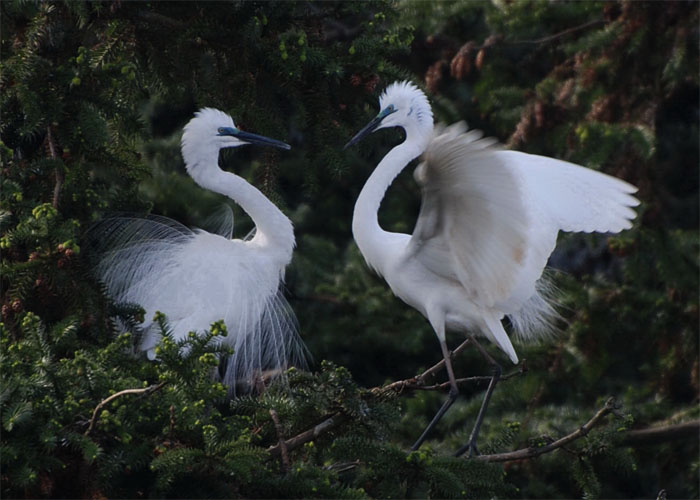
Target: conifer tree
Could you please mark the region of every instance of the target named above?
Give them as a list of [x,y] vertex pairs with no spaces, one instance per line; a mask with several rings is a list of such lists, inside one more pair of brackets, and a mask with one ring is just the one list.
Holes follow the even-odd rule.
[[[0,486],[3,497],[188,497],[364,498],[603,497],[653,496],[663,487],[671,497],[697,496],[697,441],[672,438],[697,431],[698,357],[697,319],[698,7],[690,3],[413,2],[7,2],[1,3],[0,82],[1,235],[0,416]],[[434,336],[425,321],[368,271],[349,234],[353,203],[372,166],[400,136],[391,131],[376,134],[355,151],[341,152],[342,146],[375,111],[376,94],[387,84],[404,77],[426,85],[438,117],[447,123],[463,119],[517,149],[559,157],[611,173],[637,184],[644,204],[636,229],[617,237],[566,236],[551,263],[568,274],[556,275],[568,323],[558,337],[519,349],[527,360],[496,391],[484,429],[481,459],[454,459],[450,453],[466,441],[467,425],[476,416],[483,386],[480,377],[465,382],[463,402],[454,406],[432,440],[415,453],[405,451],[440,403],[442,379],[435,360]],[[163,336],[156,363],[135,355],[142,310],[138,304],[113,304],[93,277],[84,232],[94,220],[112,212],[157,213],[197,226],[226,199],[202,191],[185,175],[179,153],[181,127],[203,105],[226,109],[242,128],[288,141],[294,148],[288,155],[242,151],[221,154],[221,165],[247,177],[294,219],[298,246],[287,276],[290,300],[316,363],[310,372],[292,370],[288,387],[269,386],[261,393],[228,400],[225,388],[211,377],[222,354],[214,341],[227,331],[221,322],[178,343],[170,335],[166,317],[157,316]],[[418,209],[418,189],[407,171],[393,184],[380,214],[384,226],[409,233]],[[460,377],[487,375],[487,367],[466,348],[454,361]],[[236,235],[243,235],[252,227],[246,217],[236,217]],[[664,432],[656,443],[646,429],[654,424]],[[563,450],[551,444],[566,435],[572,438]]]

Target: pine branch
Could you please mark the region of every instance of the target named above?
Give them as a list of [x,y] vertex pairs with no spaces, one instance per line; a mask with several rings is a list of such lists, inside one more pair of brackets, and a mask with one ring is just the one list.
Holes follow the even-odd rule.
[[[350,418],[346,415],[339,413],[335,413],[323,421],[312,428],[307,430],[296,436],[285,441],[284,442],[287,450],[291,451],[325,433],[337,427]],[[270,455],[275,456],[281,453],[281,446],[279,443],[278,445],[272,446],[267,450]]]
[[[332,430],[348,420],[348,416],[337,411],[315,426],[285,441],[268,448],[268,452],[272,457],[282,454],[282,446],[286,447],[286,452],[291,451],[323,434]],[[445,363],[444,358],[418,376],[404,380],[394,382],[386,386],[373,388],[369,391],[376,395],[384,394],[390,391],[401,393],[405,390],[444,390],[450,383],[424,386],[424,380],[443,367]],[[463,350],[472,340],[467,339],[450,353],[452,359]],[[457,383],[490,380],[492,377],[469,377],[471,378],[459,379]],[[522,370],[518,371],[503,378],[507,379],[520,374]]]
[[112,395],[100,402],[96,407],[91,418],[89,426],[84,435],[87,436],[91,433],[96,423],[98,412],[105,406],[115,399],[124,395],[131,394],[140,394],[149,395],[161,389],[168,381],[163,381],[158,384],[150,386],[146,388],[136,389],[129,389],[123,390]]
[[152,23],[160,24],[168,28],[173,29],[181,29],[187,26],[184,24],[186,23],[159,13],[148,11],[138,11],[137,16],[145,21]]
[[551,452],[587,435],[595,426],[599,425],[604,417],[617,410],[617,406],[615,398],[611,397],[606,402],[605,406],[599,410],[591,419],[575,431],[553,442],[541,447],[535,448],[530,447],[511,452],[487,455],[481,455],[472,458],[476,460],[488,462],[505,462],[533,458],[540,455]]
[[649,444],[685,438],[695,438],[696,442],[700,432],[700,420],[695,420],[678,424],[662,426],[653,426],[643,429],[639,429],[628,431],[625,435],[622,442],[628,445]]
[[[503,462],[528,459],[553,451],[559,448],[565,449],[565,445],[587,435],[595,426],[600,424],[602,419],[610,413],[614,413],[617,407],[614,398],[610,398],[602,408],[585,424],[575,431],[545,446],[537,448],[527,448],[505,453],[478,456],[473,459],[489,462]],[[627,431],[622,440],[622,444],[627,445],[649,444],[691,437],[697,438],[700,431],[700,419],[684,423]]]
[[[383,387],[375,388],[371,389],[372,392],[378,392],[385,393],[389,391],[393,391],[400,394],[407,390],[412,391],[420,390],[427,391],[446,391],[450,389],[450,383],[446,382],[439,384],[429,385],[425,385],[425,379],[444,367],[445,361],[442,359],[419,376],[409,379],[397,381]],[[457,379],[455,380],[459,386],[475,383],[486,383],[491,382],[492,376],[477,376]],[[467,347],[472,342],[472,338],[468,338],[450,353],[450,358],[453,359]],[[526,371],[524,359],[519,369],[500,378],[501,382],[520,375]]]
[[[54,187],[52,204],[54,208],[58,208],[58,202],[64,178],[63,171],[57,166],[55,169],[55,185]],[[57,149],[54,139],[51,126],[47,126],[46,144],[49,151],[49,156],[54,160],[58,158]]]
[[557,33],[537,39],[533,40],[510,41],[505,43],[512,45],[521,44],[540,44],[550,42],[572,33],[598,25],[607,23],[604,19],[597,19],[578,26],[572,27]]

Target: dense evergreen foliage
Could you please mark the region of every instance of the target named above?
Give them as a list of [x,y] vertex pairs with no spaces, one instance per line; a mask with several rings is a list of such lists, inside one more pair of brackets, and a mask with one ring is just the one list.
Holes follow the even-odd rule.
[[[493,2],[2,2],[0,59],[1,263],[1,489],[3,497],[196,497],[453,498],[655,497],[664,488],[669,497],[698,497],[698,426],[682,434],[678,425],[699,420],[700,363],[698,359],[698,79],[698,4],[691,2]],[[496,463],[450,456],[466,440],[485,387],[480,380],[469,386],[420,452],[406,452],[445,397],[438,391],[387,383],[416,376],[441,359],[437,342],[425,318],[393,296],[384,282],[369,271],[349,234],[353,203],[372,167],[401,136],[384,130],[344,153],[341,146],[375,113],[378,93],[387,83],[406,77],[426,87],[439,121],[464,120],[517,149],[569,160],[625,179],[639,186],[640,216],[633,229],[617,236],[563,235],[550,261],[566,321],[557,337],[517,348],[524,362],[515,368],[495,349],[491,350],[512,377],[498,385],[481,435],[482,455],[541,448],[584,425],[600,408],[608,408],[589,434],[540,457]],[[290,142],[288,154],[243,148],[221,154],[222,167],[249,178],[294,220],[298,247],[287,273],[288,296],[314,360],[311,372],[291,370],[288,386],[229,400],[224,387],[211,378],[220,354],[211,340],[227,333],[222,323],[179,343],[170,337],[166,318],[158,317],[163,334],[157,363],[133,354],[142,310],[136,304],[113,304],[90,273],[90,250],[83,235],[92,222],[112,212],[157,213],[200,227],[226,199],[200,189],[185,175],[179,151],[180,131],[193,112],[207,105],[228,111],[241,128]],[[394,182],[379,216],[385,227],[410,233],[418,209],[419,194],[409,168]],[[453,362],[459,377],[488,375],[488,366],[468,348]],[[235,236],[245,236],[252,224],[240,215]],[[659,437],[638,431],[658,426]],[[445,380],[441,372],[426,385]]]

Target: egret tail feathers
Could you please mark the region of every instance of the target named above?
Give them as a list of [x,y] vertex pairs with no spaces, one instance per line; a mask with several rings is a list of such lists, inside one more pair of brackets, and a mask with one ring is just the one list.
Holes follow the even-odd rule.
[[518,364],[518,357],[510,340],[499,319],[490,314],[484,314],[483,319],[488,329],[484,333],[488,338],[499,346],[509,357],[514,364]]

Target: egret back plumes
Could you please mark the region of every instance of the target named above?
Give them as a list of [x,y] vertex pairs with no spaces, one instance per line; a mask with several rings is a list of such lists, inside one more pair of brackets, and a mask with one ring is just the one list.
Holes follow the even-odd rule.
[[214,233],[198,229],[192,230],[165,217],[153,216],[142,218],[115,216],[99,222],[90,230],[99,258],[97,272],[114,301],[140,304],[146,311],[140,348],[152,359],[156,357],[155,348],[161,333],[152,318],[157,310],[165,314],[175,339],[184,339],[189,332],[207,330],[214,321],[224,320],[229,334],[221,340],[233,349],[233,354],[224,361],[223,381],[233,390],[238,385],[249,385],[264,372],[281,375],[289,365],[304,365],[305,349],[298,335],[295,317],[281,291],[285,268],[290,261],[295,242],[291,221],[257,189],[235,174],[221,170],[218,165],[219,149],[252,143],[290,149],[285,143],[238,130],[229,116],[219,110],[203,109],[186,125],[182,139],[182,151],[188,173],[202,186],[230,197],[250,215],[256,227],[246,239],[233,239],[233,218],[230,211],[220,212],[213,224],[217,228]]
[[[407,135],[404,142],[390,150],[373,171],[357,199],[353,217],[353,235],[368,264],[386,279],[394,294],[419,311],[427,318],[439,339],[452,387],[451,399],[458,393],[445,341],[446,329],[484,336],[505,352],[514,363],[518,362],[517,354],[502,324],[506,314],[520,337],[531,339],[548,332],[556,313],[549,300],[551,291],[542,277],[549,256],[555,248],[558,231],[615,232],[630,228],[639,201],[631,195],[637,189],[626,182],[586,168],[559,160],[504,149],[491,139],[461,123],[446,127],[433,127],[432,113],[425,94],[409,82],[391,84],[380,98],[380,110],[377,116],[348,143],[347,147],[373,131],[387,127],[402,127]],[[423,154],[414,176],[422,190],[421,209],[412,235],[384,231],[379,225],[377,212],[388,187],[409,162]]]

